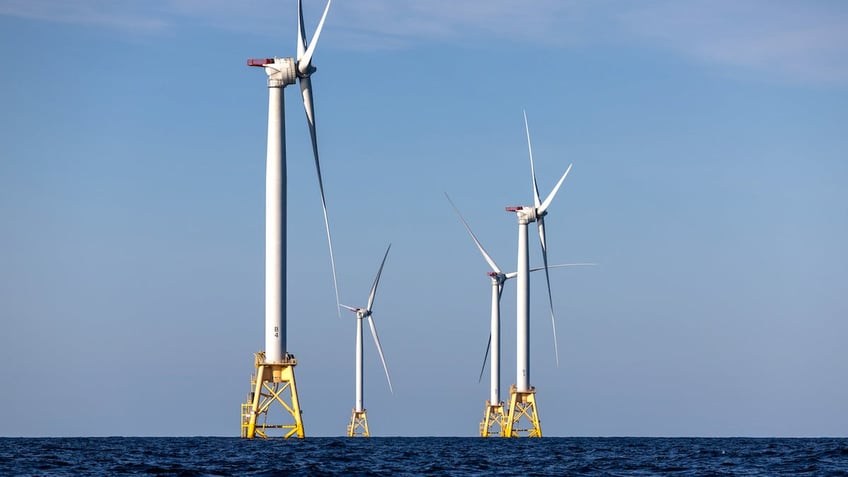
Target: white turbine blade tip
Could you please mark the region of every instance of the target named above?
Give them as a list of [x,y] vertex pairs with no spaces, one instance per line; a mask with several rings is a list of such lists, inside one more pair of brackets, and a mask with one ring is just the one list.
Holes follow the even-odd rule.
[[393,388],[390,377],[383,351],[377,332],[374,322],[373,317],[369,314],[368,319],[370,327],[381,361],[383,365],[387,380],[390,390],[393,395]]
[[[558,268],[568,267],[591,266],[596,266],[596,263],[566,263],[568,264],[563,264],[549,265],[548,268]],[[539,271],[544,269],[544,267],[533,267],[529,269],[530,272],[534,272]]]
[[557,192],[560,188],[565,179],[569,173],[571,169],[573,164],[569,164],[568,168],[566,170],[554,188],[545,200],[539,207],[539,213],[544,213],[550,205]]
[[534,206],[539,209],[541,202],[537,182],[535,174],[535,169],[530,136],[529,129],[529,124],[527,118],[526,111],[523,111],[524,116],[525,126],[531,170],[531,175],[534,197]]
[[391,244],[389,244],[385,253],[382,261],[370,291],[367,308],[369,311],[372,309],[379,281],[389,252],[391,248]]
[[455,211],[470,236],[483,256],[494,272],[498,273],[502,273],[501,270],[484,248],[464,218],[447,193],[444,194]]

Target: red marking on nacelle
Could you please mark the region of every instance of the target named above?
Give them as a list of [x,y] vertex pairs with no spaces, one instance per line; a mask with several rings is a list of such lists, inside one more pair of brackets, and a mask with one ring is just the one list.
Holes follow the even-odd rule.
[[253,58],[247,60],[247,65],[250,66],[257,66],[264,67],[264,66],[275,62],[273,58]]
[[497,277],[497,272],[488,272],[487,275],[494,278],[495,277]]
[[516,206],[514,207],[506,207],[505,210],[509,212],[516,212],[524,209],[523,208],[522,206]]

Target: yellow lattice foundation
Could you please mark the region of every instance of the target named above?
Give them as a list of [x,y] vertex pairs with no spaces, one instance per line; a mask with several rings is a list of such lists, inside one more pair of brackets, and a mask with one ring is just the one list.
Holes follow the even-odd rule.
[[348,437],[370,437],[370,434],[367,421],[366,410],[358,411],[353,408],[351,420],[347,428],[348,434],[347,432]]
[[[246,402],[242,404],[241,429],[241,437],[249,439],[256,437],[264,438],[271,437],[277,437],[275,433],[280,433],[281,437],[288,438],[296,435],[299,439],[305,437],[301,414],[295,382],[294,369],[297,363],[293,355],[287,354],[285,360],[280,363],[265,363],[265,357],[264,352],[255,353],[255,374],[251,376],[251,391]],[[276,414],[282,414],[284,419],[291,422],[278,424],[269,421],[269,411],[275,403],[279,404],[285,412]]]
[[487,400],[483,420],[480,425],[480,433],[481,437],[498,437],[503,435],[505,415],[503,402],[493,405]]
[[510,402],[508,414],[504,424],[504,437],[542,437],[541,427],[536,404],[535,396],[536,392],[534,387],[531,387],[529,391],[521,392],[517,391],[514,384],[510,390]]

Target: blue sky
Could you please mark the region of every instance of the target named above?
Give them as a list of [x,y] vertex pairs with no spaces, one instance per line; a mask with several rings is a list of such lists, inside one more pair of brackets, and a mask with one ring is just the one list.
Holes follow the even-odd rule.
[[[516,218],[503,207],[533,202],[522,112],[528,112],[540,191],[545,196],[570,162],[575,164],[546,218],[550,262],[593,261],[598,267],[551,271],[561,364],[556,368],[542,276],[531,278],[531,384],[536,385],[543,432],[550,436],[846,436],[848,303],[845,274],[848,269],[848,8],[843,2],[699,1],[598,2],[538,1],[519,9],[513,1],[335,1],[313,60],[317,125],[342,303],[363,305],[386,245],[392,243],[373,310],[396,391],[390,395],[372,342],[366,343],[366,406],[374,435],[476,436],[488,385],[476,382],[488,332],[490,284],[485,264],[442,194],[449,193],[495,261],[511,272],[515,265]],[[254,353],[263,347],[264,173],[267,95],[264,73],[244,66],[246,58],[295,55],[295,2],[123,1],[0,0],[0,323],[0,436],[152,435],[238,435],[239,405],[247,394]],[[300,361],[296,370],[307,435],[342,436],[353,405],[354,315],[338,317],[306,122],[296,87],[286,92],[289,188],[289,348]],[[503,389],[515,381],[515,287],[509,282],[503,297]],[[306,0],[305,15],[310,35],[324,4]],[[531,233],[531,263],[540,264],[537,236]]]

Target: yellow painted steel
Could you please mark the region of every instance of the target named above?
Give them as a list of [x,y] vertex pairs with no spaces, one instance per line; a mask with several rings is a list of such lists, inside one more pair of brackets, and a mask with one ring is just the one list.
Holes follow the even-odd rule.
[[504,422],[505,420],[504,405],[503,401],[493,406],[487,399],[483,420],[480,424],[480,433],[481,437],[499,437],[504,435]]
[[[241,405],[241,437],[251,439],[255,437],[266,438],[275,430],[279,430],[284,438],[295,436],[302,439],[305,435],[295,382],[294,371],[297,362],[293,355],[287,355],[284,361],[280,363],[265,363],[265,355],[263,351],[255,354],[255,363],[256,372],[251,377],[251,391],[246,402]],[[269,411],[275,403],[279,404],[284,410],[283,416],[288,415],[292,422],[285,424],[279,424],[269,423]]]
[[351,420],[347,428],[348,434],[347,432],[348,437],[370,437],[370,434],[367,421],[366,410],[358,411],[353,408]]
[[529,391],[523,392],[516,391],[515,385],[512,385],[510,391],[510,402],[508,414],[505,421],[503,437],[542,437],[542,432],[535,399],[536,391],[534,386]]

